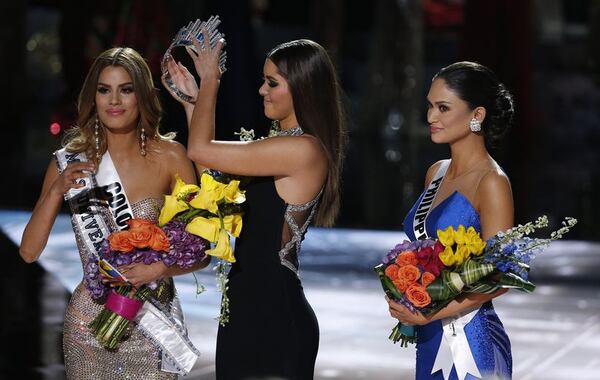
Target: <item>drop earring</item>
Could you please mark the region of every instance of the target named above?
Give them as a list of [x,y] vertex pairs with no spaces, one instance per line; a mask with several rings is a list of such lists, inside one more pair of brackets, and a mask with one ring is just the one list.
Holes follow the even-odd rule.
[[94,132],[95,142],[95,153],[97,161],[101,160],[100,159],[100,152],[99,133],[99,122],[97,114],[96,113],[95,122]]
[[142,126],[140,136],[140,144],[141,148],[140,151],[141,155],[145,157],[146,155],[146,149],[145,151],[146,143],[146,139],[145,130]]
[[471,131],[474,132],[480,132],[481,130],[481,122],[475,118],[471,118],[469,126]]

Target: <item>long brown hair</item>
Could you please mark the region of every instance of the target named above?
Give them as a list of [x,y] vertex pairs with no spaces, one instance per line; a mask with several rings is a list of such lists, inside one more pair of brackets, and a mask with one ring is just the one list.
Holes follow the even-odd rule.
[[323,192],[315,218],[315,224],[323,226],[332,226],[339,212],[341,194],[341,174],[347,138],[345,124],[345,117],[341,100],[341,92],[335,68],[326,50],[319,44],[310,40],[302,39],[281,44],[272,49],[267,56],[277,67],[280,73],[287,81],[291,92],[296,118],[304,131],[316,137],[325,149],[328,162],[328,174]]
[[86,152],[90,160],[96,161],[96,154],[102,156],[107,149],[106,137],[103,128],[99,128],[99,151],[96,152],[95,135],[95,126],[97,115],[95,100],[99,76],[103,69],[109,66],[119,66],[125,69],[132,79],[140,116],[138,124],[138,135],[143,127],[147,137],[151,139],[164,139],[171,140],[176,135],[172,132],[165,135],[160,135],[159,128],[162,109],[157,94],[149,67],[140,54],[132,48],[124,47],[116,47],[102,52],[93,63],[84,82],[78,98],[78,116],[76,124],[65,136],[64,145],[70,152]]

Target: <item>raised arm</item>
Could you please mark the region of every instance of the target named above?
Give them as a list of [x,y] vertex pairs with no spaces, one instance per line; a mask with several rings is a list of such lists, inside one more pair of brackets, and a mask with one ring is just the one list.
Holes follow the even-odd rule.
[[36,204],[29,221],[23,233],[20,249],[20,254],[24,261],[30,263],[36,261],[46,245],[51,230],[63,200],[63,196],[69,189],[82,187],[81,185],[75,184],[76,180],[85,176],[87,171],[95,171],[95,166],[91,163],[78,163],[70,164],[60,176],[54,161],[51,161],[48,167],[43,184],[41,194]]
[[227,142],[214,140],[215,122],[215,112],[218,89],[220,85],[219,55],[224,41],[220,41],[214,49],[194,41],[198,54],[190,53],[201,80],[198,98],[194,110],[190,126],[188,145],[188,157],[194,162],[203,166],[234,174],[252,176],[292,176],[306,171],[323,160],[324,151],[317,139],[311,136],[293,137],[278,137],[252,142]]

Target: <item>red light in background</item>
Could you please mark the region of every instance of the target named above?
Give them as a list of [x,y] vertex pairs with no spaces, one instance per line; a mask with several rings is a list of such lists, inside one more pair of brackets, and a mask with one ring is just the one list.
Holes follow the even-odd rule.
[[49,128],[50,133],[55,136],[59,134],[61,131],[61,125],[58,123],[55,122],[51,124]]

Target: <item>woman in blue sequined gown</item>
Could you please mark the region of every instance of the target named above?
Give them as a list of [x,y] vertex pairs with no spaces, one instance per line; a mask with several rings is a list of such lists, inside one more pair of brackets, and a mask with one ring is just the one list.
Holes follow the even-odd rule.
[[[513,226],[513,204],[511,187],[507,176],[488,153],[487,146],[495,143],[509,127],[513,114],[512,97],[489,69],[479,64],[468,62],[458,62],[442,69],[433,79],[427,98],[429,106],[427,116],[433,143],[450,145],[451,159],[438,162],[431,166],[426,175],[425,184],[427,188],[434,177],[443,176],[425,222],[428,237],[437,237],[437,230],[459,225],[472,226],[486,239]],[[459,297],[437,313],[426,317],[419,313],[414,314],[401,305],[388,300],[391,315],[403,323],[417,326],[417,354],[416,379],[510,379],[512,374],[512,362],[510,342],[502,324],[495,311],[491,300],[506,291],[502,290],[492,294],[473,294]],[[424,192],[405,218],[404,223],[405,232],[411,240],[415,239],[415,213],[424,196]],[[444,351],[450,346],[444,334],[450,334],[455,341],[459,338],[469,343],[465,347]],[[452,352],[444,361],[444,352]],[[468,362],[469,350],[473,360]]]
[[[257,141],[243,142],[212,141],[215,124],[215,106],[221,73],[218,67],[221,43],[214,49],[196,43],[199,54],[191,56],[201,79],[200,90],[190,125],[188,156],[201,165],[227,173],[253,177],[246,189],[242,234],[236,242],[235,253],[236,260],[229,273],[229,322],[219,327],[216,355],[216,379],[230,380],[267,379],[312,380],[319,341],[318,323],[310,305],[306,300],[298,273],[301,242],[312,220],[319,225],[331,225],[339,209],[339,182],[344,142],[344,125],[336,73],[325,49],[313,41],[298,40],[279,45],[268,54],[263,69],[263,82],[258,93],[263,97],[265,117],[279,122],[280,130],[275,136]],[[176,73],[181,69],[171,61],[168,72]]]

